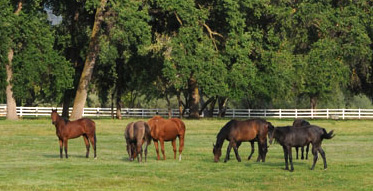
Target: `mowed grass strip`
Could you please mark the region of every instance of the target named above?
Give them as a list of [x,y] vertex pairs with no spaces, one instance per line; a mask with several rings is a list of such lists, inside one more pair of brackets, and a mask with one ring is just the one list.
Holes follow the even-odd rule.
[[[372,121],[362,120],[335,121],[331,120],[310,120],[311,124],[315,124],[325,128],[329,131],[334,129],[336,136],[330,140],[324,140],[323,145],[327,157],[328,169],[324,171],[320,155],[314,171],[309,170],[312,164],[312,155],[310,151],[308,160],[295,160],[295,150],[293,149],[294,166],[295,172],[284,171],[283,151],[279,144],[270,145],[265,164],[255,162],[259,152],[255,143],[255,153],[250,161],[246,159],[250,151],[250,143],[242,143],[239,152],[243,161],[238,164],[232,150],[230,162],[223,163],[227,142],[223,146],[223,155],[219,163],[213,163],[212,146],[220,129],[230,119],[218,119],[184,120],[187,128],[184,149],[181,162],[173,159],[172,143],[166,142],[165,147],[167,160],[157,161],[153,142],[149,147],[148,159],[146,163],[129,162],[125,148],[124,129],[128,123],[139,119],[114,120],[108,119],[96,119],[98,160],[93,159],[93,152],[90,153],[90,159],[85,159],[85,147],[83,138],[69,139],[69,159],[60,159],[58,140],[55,134],[55,128],[49,119],[33,119],[14,121],[0,120],[0,190],[150,190],[281,190],[372,190],[373,180],[372,172],[373,164],[373,128]],[[276,120],[268,119],[276,126],[291,125],[293,120]]]

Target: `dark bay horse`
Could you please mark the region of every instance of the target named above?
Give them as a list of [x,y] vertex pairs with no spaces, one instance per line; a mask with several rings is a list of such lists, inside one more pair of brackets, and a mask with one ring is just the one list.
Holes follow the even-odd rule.
[[[303,119],[295,119],[293,123],[293,127],[297,128],[298,127],[310,125],[311,124],[307,121]],[[307,144],[306,149],[306,160],[308,159],[309,145],[311,144]],[[304,157],[304,147],[301,147],[301,158],[303,161]],[[296,159],[298,159],[298,155],[299,147],[295,147],[296,151]]]
[[124,135],[127,145],[127,150],[129,157],[130,161],[134,160],[135,157],[138,156],[138,162],[142,162],[142,152],[143,154],[142,146],[144,142],[146,142],[145,151],[144,150],[145,158],[145,163],[147,159],[147,148],[150,143],[151,143],[151,139],[150,128],[146,122],[142,121],[138,121],[136,122],[132,122],[127,125],[125,130]]
[[[231,149],[233,147],[237,160],[241,163],[241,159],[238,153],[238,148],[242,142],[247,142],[247,141],[251,142],[253,148],[253,142],[258,140],[259,154],[257,161],[258,163],[260,160],[265,163],[265,159],[267,151],[267,136],[269,131],[273,131],[274,127],[270,123],[263,119],[250,119],[244,121],[232,120],[225,124],[220,131],[217,136],[216,144],[214,144],[213,152],[214,156],[214,161],[218,162],[222,154],[221,149],[225,140],[228,140],[229,142],[226,155],[224,162],[228,162]],[[252,148],[252,152],[249,157],[254,153]]]
[[314,157],[313,160],[313,164],[310,170],[314,170],[315,165],[318,158],[318,152],[320,153],[323,159],[324,165],[324,169],[327,169],[327,165],[325,153],[321,146],[323,139],[330,139],[334,137],[333,130],[327,133],[325,129],[314,125],[307,125],[309,126],[304,126],[296,128],[292,127],[293,126],[278,127],[272,132],[270,134],[270,143],[272,143],[273,138],[283,147],[285,162],[285,170],[289,170],[288,165],[288,159],[291,166],[290,171],[294,170],[292,159],[291,147],[299,147],[304,146],[311,143],[313,147],[312,149],[312,153]]
[[97,158],[96,151],[96,141],[95,122],[90,119],[84,118],[73,121],[70,121],[61,117],[57,112],[57,109],[55,110],[52,109],[51,118],[52,120],[52,124],[54,124],[56,128],[56,135],[58,136],[60,148],[60,158],[64,158],[63,157],[62,151],[64,146],[65,154],[66,158],[68,158],[67,149],[68,151],[68,139],[71,139],[83,136],[86,146],[86,156],[88,159],[90,146],[89,142],[90,142],[94,150],[94,158]]
[[160,142],[162,154],[163,154],[163,159],[165,160],[166,159],[164,147],[164,142],[167,141],[171,141],[172,143],[174,154],[174,159],[176,159],[176,138],[179,138],[179,162],[181,159],[181,155],[184,147],[184,143],[185,129],[186,131],[185,125],[183,121],[177,118],[165,119],[160,116],[155,116],[147,121],[150,127],[151,131],[151,135],[154,142],[155,147],[157,155],[157,159],[159,160],[160,158],[159,154],[158,141]]

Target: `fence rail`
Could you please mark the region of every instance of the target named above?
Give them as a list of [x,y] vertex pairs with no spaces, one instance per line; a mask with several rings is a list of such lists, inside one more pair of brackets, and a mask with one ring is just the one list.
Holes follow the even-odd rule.
[[[277,118],[281,119],[288,118],[297,118],[320,119],[373,119],[373,109],[300,109],[227,109],[224,117],[233,118],[251,118],[255,117],[272,118]],[[155,109],[133,108],[123,108],[121,111],[122,117],[133,117],[148,118],[155,115],[168,116],[168,109]],[[17,107],[17,116],[24,117],[29,116],[34,117],[49,116],[53,107]],[[84,108],[83,117],[111,117],[113,112],[115,113],[116,109],[113,111],[109,108]],[[5,117],[7,108],[3,105],[0,105],[0,116]],[[179,116],[178,109],[172,109],[171,113],[173,117]],[[213,117],[218,117],[218,110],[214,110]],[[58,112],[62,114],[62,108],[57,108]],[[70,112],[73,110],[70,107]]]

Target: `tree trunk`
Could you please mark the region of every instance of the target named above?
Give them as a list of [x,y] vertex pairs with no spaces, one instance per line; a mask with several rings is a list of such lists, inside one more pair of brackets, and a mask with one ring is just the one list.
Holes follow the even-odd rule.
[[172,112],[170,99],[169,98],[167,94],[165,97],[166,99],[168,111],[168,117],[169,119],[172,118]]
[[[16,110],[16,103],[15,99],[13,95],[12,85],[11,83],[13,74],[12,63],[14,55],[14,51],[11,47],[8,52],[8,63],[4,64],[6,65],[7,83],[6,91],[7,105],[7,113],[6,118],[9,120],[17,120],[18,118]],[[17,8],[14,13],[17,17],[18,16],[23,6],[23,1],[21,0],[18,3]]]
[[100,0],[100,7],[98,7],[96,11],[94,23],[90,40],[88,52],[85,62],[81,77],[79,83],[74,102],[73,109],[70,119],[73,120],[81,118],[83,114],[83,112],[87,97],[88,86],[91,79],[96,59],[99,52],[99,41],[98,43],[99,32],[103,18],[103,12],[107,2],[107,0]]
[[183,103],[181,99],[181,95],[180,94],[182,93],[178,92],[177,95],[178,104],[179,110],[179,118],[182,119],[183,117]]
[[72,97],[73,92],[74,91],[69,89],[64,92],[63,101],[63,106],[62,117],[68,118],[69,116],[69,110]]
[[7,103],[7,113],[6,118],[9,120],[17,120],[18,118],[16,110],[16,103],[15,99],[13,95],[12,85],[11,82],[13,73],[12,68],[12,62],[14,53],[13,49],[10,49],[8,53],[8,62],[6,65],[7,83],[6,91]]
[[317,103],[317,97],[315,96],[310,96],[310,101],[311,109],[316,109]]
[[219,97],[218,103],[219,101],[219,108],[218,117],[225,117],[226,110],[226,106],[228,99],[229,98],[223,97]]
[[122,93],[120,88],[117,89],[116,102],[116,118],[120,120],[122,119],[121,110],[122,106],[121,101],[121,97]]
[[188,82],[189,100],[189,107],[190,111],[189,116],[191,118],[199,118],[199,105],[200,97],[197,82],[193,77],[191,77]]

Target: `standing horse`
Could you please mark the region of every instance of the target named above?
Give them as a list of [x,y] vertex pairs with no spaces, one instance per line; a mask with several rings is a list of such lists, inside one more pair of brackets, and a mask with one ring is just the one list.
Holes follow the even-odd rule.
[[283,147],[285,162],[285,170],[289,170],[288,165],[288,159],[291,166],[290,171],[294,170],[292,159],[291,147],[299,147],[304,146],[311,143],[313,147],[312,149],[312,153],[314,157],[313,160],[313,164],[310,170],[314,170],[315,165],[318,158],[318,152],[320,153],[323,159],[324,165],[324,169],[327,169],[327,165],[325,153],[321,146],[323,139],[330,139],[334,137],[333,130],[327,133],[325,129],[314,125],[308,125],[310,126],[305,126],[294,128],[292,126],[278,127],[272,132],[270,134],[270,142],[272,144],[273,138]]
[[[273,130],[273,126],[270,123],[263,119],[249,119],[251,120],[240,121],[236,120],[232,120],[227,123],[220,131],[217,136],[216,144],[214,144],[213,152],[214,156],[214,161],[218,162],[222,154],[221,151],[222,145],[223,147],[224,140],[228,140],[229,142],[226,155],[224,162],[228,162],[231,149],[233,147],[237,161],[241,163],[241,159],[238,153],[238,149],[239,145],[243,142],[250,141],[252,144],[252,149],[253,147],[253,141],[258,140],[259,154],[257,161],[258,163],[261,159],[264,163],[267,151],[267,138],[268,132]],[[253,154],[253,150],[250,156]]]
[[61,117],[57,112],[57,109],[55,110],[52,109],[51,117],[52,121],[52,124],[54,124],[56,128],[56,135],[58,136],[60,148],[60,158],[64,158],[63,157],[62,151],[64,146],[65,154],[66,158],[68,158],[67,149],[68,151],[68,139],[71,139],[83,136],[86,146],[86,156],[88,159],[90,146],[89,142],[89,140],[94,150],[94,158],[97,158],[96,151],[96,141],[95,122],[90,119],[84,118],[73,121],[70,121]]
[[166,159],[164,147],[164,142],[167,141],[171,141],[172,143],[174,154],[174,159],[176,159],[176,139],[178,136],[179,140],[179,161],[181,161],[181,156],[184,146],[185,126],[184,122],[177,118],[165,119],[160,116],[155,116],[147,121],[150,127],[151,131],[151,135],[154,142],[155,147],[157,155],[157,160],[161,159],[160,158],[158,145],[158,141],[160,142],[162,154],[163,154],[163,159],[165,160]]
[[[298,127],[310,125],[311,124],[307,121],[303,119],[295,119],[293,123],[293,127],[297,128]],[[311,144],[307,144],[306,151],[306,160],[308,160],[309,145]],[[301,147],[301,158],[303,161],[304,157],[304,147]],[[296,159],[298,159],[298,151],[299,147],[295,147],[296,149]]]
[[124,135],[127,145],[127,150],[129,157],[130,161],[134,160],[134,158],[140,154],[138,158],[138,162],[142,162],[142,146],[144,142],[146,142],[145,151],[145,161],[146,163],[147,155],[147,148],[151,141],[150,128],[147,123],[142,121],[137,121],[139,122],[132,122],[127,125],[125,130]]

